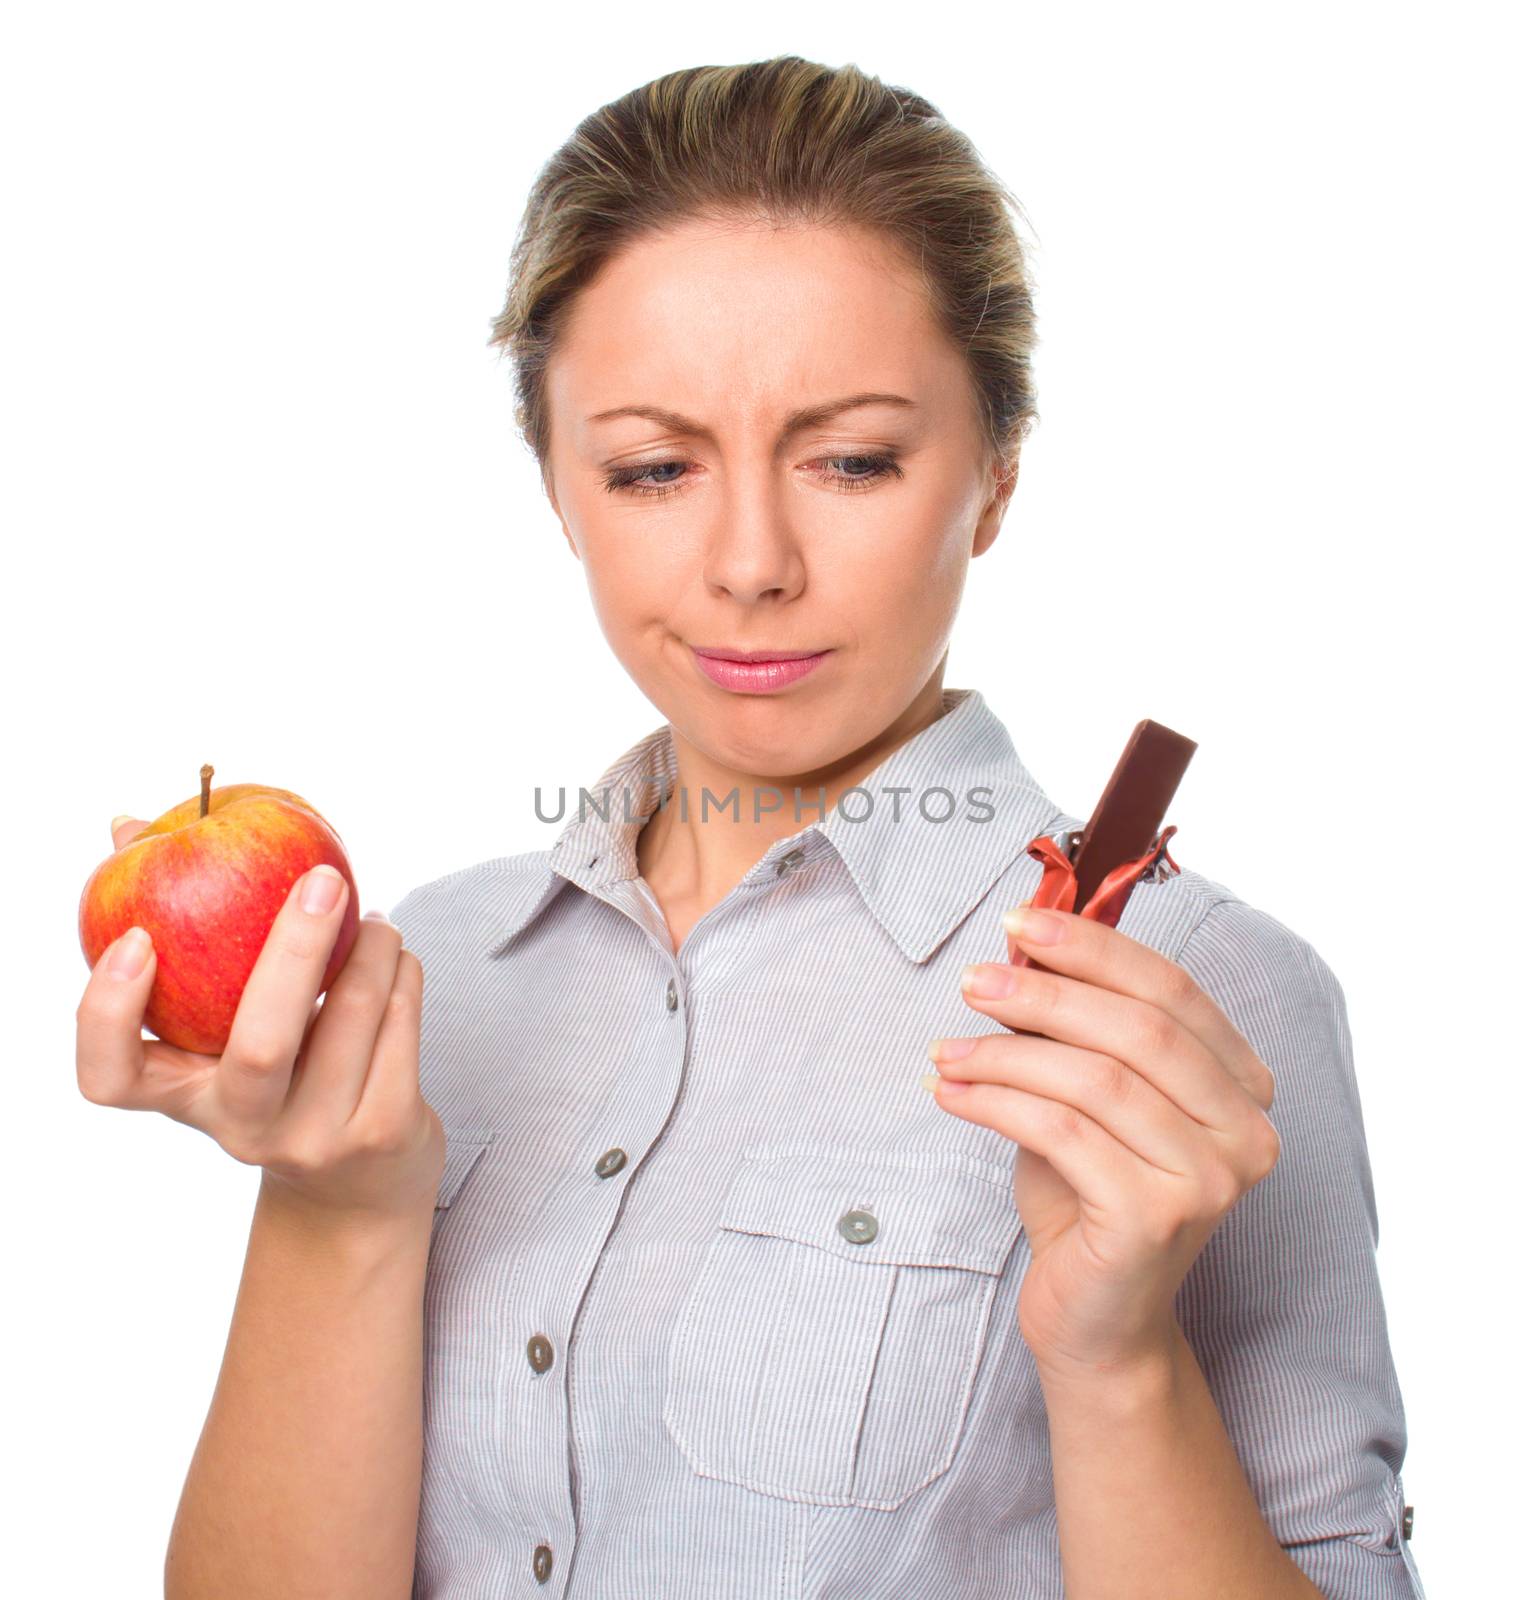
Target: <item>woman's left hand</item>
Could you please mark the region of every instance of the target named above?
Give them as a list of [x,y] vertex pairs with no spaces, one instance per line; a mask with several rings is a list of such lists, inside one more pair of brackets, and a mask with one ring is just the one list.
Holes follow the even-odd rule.
[[1019,1305],[1020,1330],[1042,1370],[1065,1373],[1113,1372],[1169,1352],[1178,1333],[1173,1309],[1175,1293],[1210,1235],[1243,1194],[1271,1171],[1280,1152],[1277,1134],[1266,1113],[1273,1100],[1274,1076],[1212,999],[1181,967],[1137,940],[1075,913],[1033,908],[1010,914],[1024,923],[1008,940],[1051,971],[988,962],[966,968],[962,994],[972,1008],[1019,1032],[934,1041],[929,1049],[943,1081],[933,1089],[941,1108],[1018,1142],[1013,1191],[1032,1254]]

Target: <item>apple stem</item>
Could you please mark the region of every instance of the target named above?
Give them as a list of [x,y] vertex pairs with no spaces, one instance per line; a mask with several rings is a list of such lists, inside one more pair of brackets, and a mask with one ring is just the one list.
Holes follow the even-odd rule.
[[209,812],[210,785],[214,770],[213,766],[209,764],[203,764],[200,770],[201,783],[200,806],[199,817],[204,818]]

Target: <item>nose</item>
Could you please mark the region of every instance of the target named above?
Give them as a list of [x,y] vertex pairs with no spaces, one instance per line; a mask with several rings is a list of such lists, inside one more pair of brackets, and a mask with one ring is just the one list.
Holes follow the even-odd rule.
[[803,590],[806,575],[803,551],[789,513],[782,485],[771,479],[769,466],[759,466],[751,473],[731,474],[725,492],[714,499],[715,524],[708,530],[704,558],[704,578],[710,592],[749,605],[764,599],[787,600]]

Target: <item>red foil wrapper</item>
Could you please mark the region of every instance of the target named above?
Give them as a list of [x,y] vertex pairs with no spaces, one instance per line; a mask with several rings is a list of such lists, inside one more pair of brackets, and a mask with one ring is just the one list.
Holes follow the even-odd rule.
[[[1162,864],[1173,873],[1179,870],[1166,848],[1177,827],[1172,824],[1163,829],[1149,850],[1134,859],[1120,863],[1108,873],[1077,914],[1115,928],[1136,882]],[[1043,865],[1043,876],[1029,903],[1033,908],[1052,908],[1069,913],[1074,910],[1077,892],[1077,879],[1074,863],[1052,836],[1043,835],[1030,842],[1026,851]],[[1048,970],[1016,946],[1009,957],[1008,965]]]

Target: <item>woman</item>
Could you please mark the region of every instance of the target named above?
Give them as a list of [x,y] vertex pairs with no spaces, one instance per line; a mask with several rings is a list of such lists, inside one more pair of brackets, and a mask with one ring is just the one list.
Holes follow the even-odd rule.
[[[998,537],[1033,411],[1031,301],[1009,195],[931,104],[859,72],[787,58],[670,73],[589,116],[536,180],[494,337],[515,360],[519,422],[615,656],[668,720],[567,801],[553,846],[452,872],[370,920],[314,1021],[312,1001],[343,905],[291,894],[214,1068],[137,1038],[153,967],[104,957],[81,1008],[80,1081],[94,1099],[141,1105],[176,1071],[175,1113],[265,1170],[229,1352],[170,1543],[168,1595],[482,1596],[564,1591],[612,1600],[700,1597],[1358,1597],[1422,1594],[1401,1530],[1404,1423],[1374,1262],[1376,1218],[1340,985],[1307,942],[1194,870],[1137,886],[1120,930],[1049,911],[1005,921],[1040,876],[1027,842],[1080,823],[1044,795],[980,692],[943,687],[948,641],[969,563]],[[1013,670],[1049,673],[1012,641]]]

